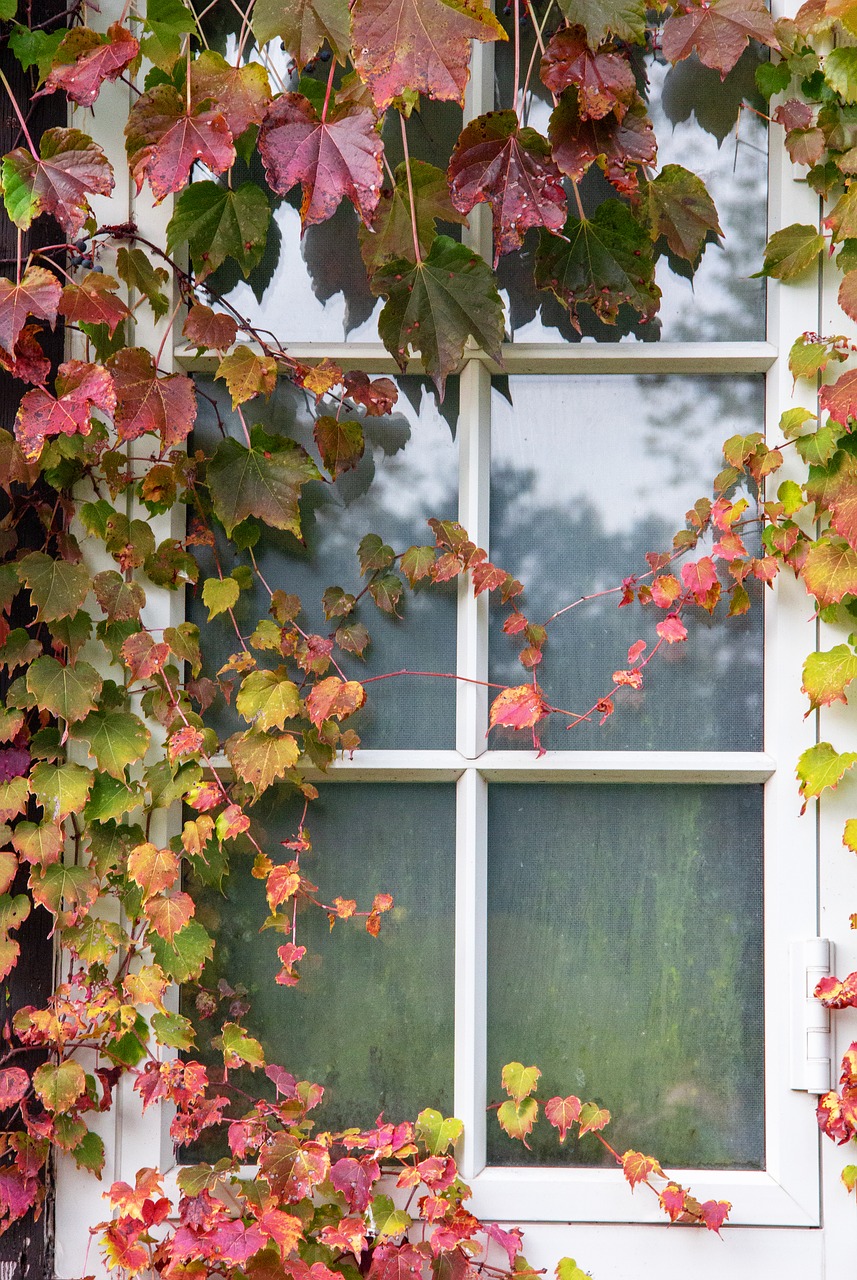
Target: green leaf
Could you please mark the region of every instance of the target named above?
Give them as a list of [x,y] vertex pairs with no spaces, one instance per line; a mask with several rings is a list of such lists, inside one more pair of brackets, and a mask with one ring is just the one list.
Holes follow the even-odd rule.
[[31,909],[30,899],[24,893],[14,897],[4,893],[0,898],[0,979],[5,978],[15,965],[20,954],[20,944],[10,936],[10,932],[18,928],[29,916]]
[[96,759],[99,769],[124,782],[126,766],[143,758],[150,740],[150,732],[139,718],[131,713],[118,710],[92,712],[74,732],[74,737],[86,740],[89,744],[91,755]]
[[36,1069],[33,1075],[33,1084],[36,1094],[44,1106],[53,1113],[68,1111],[86,1090],[86,1079],[84,1070],[77,1061],[68,1060],[57,1065],[46,1063]]
[[571,25],[580,25],[585,28],[589,45],[593,50],[611,35],[632,43],[642,43],[645,38],[646,20],[646,6],[644,0],[560,0],[559,8]]
[[844,775],[857,761],[857,752],[837,753],[831,743],[821,742],[803,752],[799,759],[796,772],[799,782],[799,790],[806,800],[818,796],[826,789],[835,789]]
[[286,666],[282,666],[273,671],[254,671],[243,680],[235,702],[236,709],[242,717],[259,730],[284,727],[285,721],[299,716],[301,712],[300,694],[297,687],[288,677]]
[[104,1166],[106,1157],[104,1143],[101,1137],[93,1131],[87,1131],[85,1137],[72,1149],[71,1154],[75,1161],[78,1168],[84,1168],[100,1179]]
[[535,260],[535,281],[539,288],[549,290],[568,308],[573,322],[577,328],[577,307],[582,304],[590,305],[602,321],[615,324],[621,304],[628,304],[646,321],[656,313],[661,293],[656,283],[651,238],[626,206],[613,198],[600,204],[591,219],[568,218],[562,238],[541,233]]
[[77,613],[83,603],[91,584],[90,572],[82,565],[75,565],[60,559],[56,559],[41,552],[32,552],[17,563],[17,568],[20,579],[29,589],[32,601],[38,612],[39,620],[48,622]]
[[695,265],[699,260],[708,235],[722,236],[715,204],[701,179],[680,165],[670,164],[665,166],[655,179],[644,186],[643,196],[651,227],[653,241],[664,235],[672,252]]
[[237,602],[240,592],[239,584],[231,577],[221,579],[213,578],[206,579],[202,588],[202,598],[209,611],[208,616],[208,621],[232,608]]
[[755,275],[762,275],[786,281],[792,280],[815,263],[824,247],[824,237],[811,224],[794,224],[777,232],[769,239],[765,251],[763,269]]
[[403,1210],[397,1210],[391,1198],[386,1195],[378,1195],[372,1199],[371,1204],[372,1217],[377,1240],[389,1239],[403,1234],[412,1225],[412,1220],[409,1214]]
[[417,581],[430,576],[436,561],[436,549],[431,546],[411,546],[402,556],[400,568],[412,588]]
[[122,245],[117,251],[117,273],[122,281],[146,298],[156,319],[164,317],[170,309],[170,301],[163,288],[170,277],[164,268],[154,267],[144,251],[137,247],[129,249]]
[[266,1066],[264,1051],[259,1041],[252,1037],[237,1023],[229,1022],[224,1024],[221,1036],[213,1043],[223,1051],[225,1062],[228,1067],[236,1067],[242,1062],[254,1069]]
[[369,583],[369,592],[378,608],[389,615],[399,617],[398,606],[403,594],[403,585],[400,578],[396,574],[390,573],[385,573]]
[[832,359],[841,362],[847,358],[848,353],[845,339],[822,339],[809,334],[802,334],[794,342],[789,354],[789,368],[793,377],[815,378],[819,372],[823,372]]
[[787,61],[781,61],[777,63],[770,61],[761,62],[756,68],[755,73],[756,85],[762,95],[768,100],[776,94],[784,91],[788,88],[791,78],[791,71]]
[[523,1141],[527,1146],[526,1139],[534,1125],[538,1116],[538,1103],[533,1097],[525,1097],[519,1104],[512,1100],[506,1101],[498,1109],[498,1121],[501,1127],[510,1137]]
[[31,878],[31,891],[35,900],[54,914],[62,925],[74,924],[83,916],[94,901],[98,891],[97,881],[92,868],[55,863],[47,868],[38,879]]
[[56,650],[57,646],[61,646],[66,649],[68,659],[73,661],[79,651],[90,638],[92,629],[92,620],[86,611],[82,610],[66,618],[56,620],[48,626]]
[[213,953],[213,941],[204,928],[197,921],[192,920],[176,934],[172,944],[168,943],[155,932],[150,930],[148,938],[155,960],[170,978],[179,983],[189,982],[199,977],[204,965]]
[[26,806],[29,792],[27,777],[16,777],[0,783],[0,822],[5,822],[23,812]]
[[9,632],[5,643],[0,650],[0,667],[4,667],[11,674],[20,667],[26,667],[42,652],[40,644],[29,636],[26,630],[22,628],[15,628]]
[[33,30],[21,25],[16,25],[9,37],[9,45],[24,70],[37,66],[40,84],[45,80],[51,69],[55,55],[63,39],[68,33],[68,28],[61,28],[49,33],[41,30]]
[[263,189],[254,182],[245,182],[233,191],[210,180],[191,183],[176,200],[173,215],[167,227],[167,247],[170,254],[187,242],[195,272],[202,277],[215,270],[227,259],[235,260],[246,278],[262,259],[266,242],[271,213],[268,199]]
[[208,465],[207,480],[215,513],[229,536],[236,526],[249,516],[256,516],[272,527],[287,530],[301,539],[299,501],[301,488],[306,482],[322,478],[315,464],[303,448],[289,438],[270,436],[257,425],[251,433],[251,450],[230,437],[220,443]]
[[130,787],[106,774],[99,774],[94,781],[89,799],[85,806],[84,813],[87,823],[97,823],[119,818],[138,807],[142,802],[143,796],[137,782]]
[[38,707],[68,722],[82,721],[94,709],[102,687],[101,677],[87,662],[80,662],[64,666],[55,657],[43,656],[36,659],[29,668],[26,679],[28,689],[36,699]]
[[63,946],[74,952],[85,965],[101,964],[106,965],[117,955],[120,947],[127,946],[130,940],[128,933],[115,922],[101,920],[91,915],[85,918],[82,923],[63,930]]
[[824,77],[827,83],[843,100],[847,104],[857,103],[857,48],[844,46],[835,48],[828,52],[824,60]]
[[15,18],[17,11],[17,0],[0,0],[0,20],[5,21],[10,21]]
[[142,587],[136,581],[126,581],[116,570],[106,570],[95,575],[92,585],[98,603],[110,621],[125,621],[138,618],[146,598]]
[[372,282],[373,291],[388,298],[379,318],[379,335],[403,371],[407,368],[410,348],[419,353],[423,367],[432,378],[442,398],[447,376],[460,365],[468,338],[473,338],[493,359],[502,364],[500,347],[504,332],[504,310],[491,269],[479,255],[448,237],[439,234],[435,239],[428,254],[419,265],[403,259],[394,260],[379,269]]
[[347,0],[294,0],[285,6],[281,0],[256,0],[252,16],[252,28],[257,39],[262,45],[278,36],[295,59],[300,70],[317,53],[326,40],[338,60],[344,64],[350,49],[350,16]]
[[502,1070],[502,1084],[507,1093],[518,1103],[531,1094],[536,1087],[542,1073],[536,1066],[524,1067],[520,1062],[512,1062],[504,1066]]
[[417,1138],[424,1144],[430,1155],[435,1156],[443,1154],[458,1141],[463,1131],[463,1123],[455,1118],[444,1118],[440,1112],[431,1108],[426,1108],[419,1113],[416,1122],[415,1130]]
[[848,702],[844,691],[853,679],[857,678],[857,657],[848,645],[841,644],[829,651],[811,653],[805,661],[803,669],[803,691],[809,696],[812,710],[836,701]]
[[[361,255],[369,275],[388,262],[398,259],[415,262],[407,166],[402,162],[395,170],[395,185],[390,189],[383,189],[369,229],[361,222],[358,231]],[[452,204],[446,172],[421,160],[411,159],[411,185],[413,189],[418,244],[423,258],[428,254],[437,233],[437,221],[466,224],[466,219]]]
[[177,1013],[166,1013],[156,1012],[151,1019],[151,1026],[159,1043],[167,1047],[186,1051],[192,1048],[195,1042],[195,1033],[193,1025],[189,1019]]
[[32,771],[30,778],[31,789],[38,802],[43,808],[46,820],[56,822],[72,813],[78,813],[83,809],[94,780],[94,774],[90,769],[71,763],[60,764],[40,763]]
[[170,72],[181,52],[183,35],[197,33],[197,26],[191,11],[179,0],[148,0],[146,7],[146,32],[141,41],[141,50],[152,63],[166,72]]
[[234,735],[225,743],[225,750],[237,776],[260,792],[265,790],[271,783],[294,767],[299,756],[297,740],[289,734],[275,736],[253,729],[241,734]]
[[45,822],[38,824],[27,822],[19,822],[12,833],[12,843],[19,856],[30,863],[45,867],[59,860],[63,847],[63,838],[61,828],[51,822]]

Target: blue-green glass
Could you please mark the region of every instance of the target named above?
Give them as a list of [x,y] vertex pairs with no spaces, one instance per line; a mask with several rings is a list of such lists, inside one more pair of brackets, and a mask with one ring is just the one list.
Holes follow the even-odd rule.
[[[619,586],[628,575],[648,573],[645,553],[667,551],[696,499],[710,493],[713,479],[723,466],[722,441],[729,436],[761,430],[764,419],[764,383],[756,376],[617,375],[525,376],[496,380],[492,400],[491,558],[525,583],[520,606],[532,621],[540,622],[576,599]],[[569,730],[570,717],[555,716],[538,727],[545,746],[555,749],[670,750],[758,750],[762,744],[762,590],[749,582],[753,606],[746,616],[726,619],[726,595],[711,618],[699,608],[686,609],[687,642],[664,645],[643,673],[643,689],[622,688],[615,697],[615,713],[600,727],[598,716]],[[619,607],[620,592],[582,603],[551,624],[538,679],[550,704],[581,715],[611,688],[613,671],[627,667],[628,646],[644,638],[650,651],[657,642],[656,625],[666,614],[655,605]],[[520,638],[503,635],[498,611],[491,632],[491,680],[516,685],[526,676],[517,659]],[[492,729],[492,746],[532,748],[529,735]],[[758,548],[757,536],[749,530],[748,548]],[[748,518],[756,510],[753,495],[748,494]],[[710,550],[710,541],[693,553],[697,558]]]
[[[493,785],[489,792],[488,971],[488,1102],[501,1100],[501,1066],[515,1060],[542,1067],[539,1097],[573,1094],[608,1108],[614,1117],[605,1135],[619,1152],[631,1148],[649,1152],[671,1167],[763,1168],[762,787],[700,785]],[[613,1164],[593,1136],[559,1146],[556,1133],[541,1116],[527,1150],[489,1121],[488,1162],[499,1164]]]
[[[375,892],[391,892],[395,906],[383,916],[379,937],[370,937],[361,918],[338,922],[331,932],[325,912],[305,906],[298,909],[295,942],[307,948],[297,987],[276,985],[277,949],[287,938],[272,930],[258,932],[268,913],[263,883],[251,875],[252,857],[233,857],[223,894],[194,882],[186,886],[195,899],[198,919],[214,934],[217,947],[202,980],[211,989],[221,980],[246,988],[250,1009],[244,1024],[263,1044],[269,1062],[278,1063],[298,1077],[323,1084],[324,1102],[315,1114],[323,1127],[370,1126],[382,1111],[390,1121],[413,1117],[424,1105],[451,1112],[453,1069],[455,797],[453,784],[335,783],[323,785],[306,818],[313,849],[300,855],[301,869],[318,887],[318,900],[329,905],[336,896],[356,899],[360,912],[370,909]],[[295,837],[303,809],[302,800],[277,787],[254,808],[254,831],[261,845],[280,861],[280,841]],[[219,1031],[219,1019],[199,1021],[190,991],[183,1010],[198,1023],[203,1045]]]
[[[301,510],[303,545],[293,535],[264,526],[254,553],[268,586],[300,596],[305,610],[298,620],[303,630],[329,637],[344,620],[325,620],[321,606],[322,590],[335,584],[356,596],[367,583],[361,576],[356,551],[362,536],[374,531],[397,551],[435,540],[427,524],[428,517],[455,518],[457,512],[456,385],[451,379],[442,410],[426,379],[399,378],[400,399],[391,416],[363,419],[367,451],[356,469],[343,474],[336,483],[311,482],[302,489]],[[360,680],[372,675],[409,670],[448,672],[455,670],[455,583],[408,591],[400,607],[401,619],[380,613],[368,595],[361,601],[356,618],[366,625],[372,639],[363,660],[352,654],[336,652],[336,660],[349,678]],[[368,685],[366,706],[349,721],[367,748],[441,748],[453,745],[455,697],[452,681],[422,677],[398,677]],[[248,423],[261,422],[270,432],[291,436],[318,458],[312,435],[314,418],[328,409],[283,380],[268,402],[258,399],[244,407]],[[211,676],[239,646],[229,615],[223,614],[209,623],[199,590],[188,592],[188,617],[200,626],[205,673]],[[234,611],[237,625],[246,636],[268,612],[269,597],[256,578],[252,590],[243,590]],[[202,396],[191,447],[212,450],[220,437],[215,411]],[[222,384],[201,378],[197,385],[218,403],[220,413],[231,434],[244,439]],[[221,737],[247,726],[220,697],[206,715]],[[223,538],[218,552],[224,574],[239,563],[250,564],[248,555]],[[211,553],[205,548],[196,548],[203,578],[215,572]],[[260,665],[277,666],[279,656],[257,652]]]

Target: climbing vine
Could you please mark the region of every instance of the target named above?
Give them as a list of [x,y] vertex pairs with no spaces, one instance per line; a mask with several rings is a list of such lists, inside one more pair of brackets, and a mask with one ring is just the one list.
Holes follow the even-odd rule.
[[[549,618],[533,617],[522,585],[451,520],[433,518],[424,545],[392,546],[369,530],[355,548],[354,581],[323,590],[326,634],[313,633],[301,599],[263,578],[254,550],[270,528],[300,539],[304,486],[336,483],[363,458],[368,420],[389,416],[398,394],[391,379],[298,360],[217,284],[224,263],[247,278],[263,259],[275,202],[299,192],[303,228],[326,222],[345,199],[359,215],[359,249],[372,293],[383,300],[378,334],[403,371],[417,358],[442,398],[471,341],[501,365],[505,315],[495,270],[535,232],[532,283],[566,307],[570,324],[653,319],[660,305],[655,262],[667,253],[691,274],[722,230],[702,180],[677,163],[657,169],[657,144],[646,101],[646,58],[694,59],[726,78],[751,42],[769,51],[755,75],[791,157],[825,204],[824,222],[776,232],[760,270],[786,283],[835,253],[843,312],[857,321],[856,50],[857,4],[815,0],[776,24],[760,0],[657,5],[516,0],[497,16],[480,0],[219,0],[205,8],[176,0],[131,4],[103,31],[83,3],[47,23],[26,5],[0,0],[4,44],[30,78],[30,102],[0,78],[20,132],[0,171],[5,214],[16,229],[17,252],[0,284],[0,363],[24,388],[12,430],[0,430],[2,703],[0,715],[0,978],[20,961],[16,932],[32,912],[45,912],[62,949],[60,979],[45,1006],[21,1008],[4,1030],[0,1083],[5,1125],[0,1172],[0,1228],[40,1210],[51,1152],[101,1177],[106,1150],[86,1117],[109,1110],[126,1075],[145,1109],[169,1102],[173,1142],[191,1151],[216,1134],[222,1156],[182,1165],[174,1198],[156,1168],[109,1187],[95,1246],[117,1274],[308,1280],[528,1274],[520,1232],[474,1218],[454,1154],[462,1125],[434,1110],[328,1133],[313,1119],[325,1089],[268,1060],[241,992],[208,982],[214,944],[182,877],[219,889],[233,856],[249,856],[265,897],[280,986],[298,985],[306,957],[297,910],[322,912],[332,930],[382,931],[394,899],[368,876],[364,900],[321,895],[306,872],[317,772],[360,745],[355,718],[384,674],[360,678],[374,611],[398,618],[411,591],[432,591],[457,578],[490,598],[522,666],[521,684],[491,687],[490,727],[522,732],[541,751],[540,725],[555,715],[571,728],[622,714],[617,692],[644,687],[647,665],[688,640],[687,614],[745,614],[753,581],[768,585],[786,568],[799,576],[826,622],[857,613],[856,371],[828,375],[857,351],[848,335],[799,335],[788,360],[811,405],[784,414],[780,448],[756,434],[727,439],[722,470],[668,547],[646,548],[604,595],[657,615],[655,644],[639,641],[576,711],[552,705],[540,673],[556,619],[586,601],[559,602]],[[522,1143],[543,1120],[558,1136],[593,1134],[630,1183],[649,1187],[669,1219],[721,1229],[731,1205],[696,1199],[649,1155],[608,1142],[609,1110],[574,1096],[539,1097],[537,1067],[507,1064],[492,1117]],[[89,201],[110,196],[116,177],[102,147],[77,125],[31,134],[32,98],[63,93],[82,124],[107,81],[128,83],[127,159],[136,189],[173,204],[162,245],[120,215],[98,222]],[[511,99],[464,125],[443,169],[411,155],[414,125],[433,102],[463,103],[473,41],[510,43],[513,67]],[[147,592],[191,589],[234,637],[233,654],[213,671],[197,626],[187,621],[156,631],[144,624]],[[314,410],[313,453],[280,431],[249,424],[243,406],[272,394],[279,378],[293,383]],[[808,657],[803,678],[811,709],[845,698],[857,659],[852,640]],[[226,415],[186,373],[164,371],[163,348],[174,330],[214,361],[232,406]],[[842,1089],[821,1099],[820,1126],[840,1142],[857,1136],[857,1047],[843,1061]],[[797,779],[806,802],[839,782],[857,758],[823,742],[801,756]],[[288,840],[273,845],[254,817],[255,803],[276,783],[299,797],[303,816]],[[491,208],[494,259],[490,265],[459,236],[480,202]],[[817,994],[831,1009],[857,1005],[857,976],[823,981]],[[208,453],[193,438],[199,396],[207,396],[221,436]],[[235,606],[260,586],[269,608],[249,629],[239,626]],[[552,103],[546,137],[526,122],[535,85]],[[43,337],[62,321],[73,357],[52,366]],[[163,844],[155,837],[159,812],[184,805],[182,832]],[[141,316],[164,322],[160,351],[133,344]],[[158,541],[151,520],[180,508],[186,532]],[[222,739],[207,713],[226,701],[243,725]],[[176,982],[194,996],[199,1021],[174,1010],[167,994]],[[57,241],[36,250],[27,235],[40,217],[54,219]],[[776,483],[787,450],[805,466],[802,478]],[[583,180],[599,169],[604,187],[593,210]],[[563,1258],[558,1280],[581,1280],[576,1262]],[[845,845],[857,852],[857,818],[846,826]],[[93,570],[88,541],[111,567]],[[533,56],[523,57],[523,31],[534,33]]]

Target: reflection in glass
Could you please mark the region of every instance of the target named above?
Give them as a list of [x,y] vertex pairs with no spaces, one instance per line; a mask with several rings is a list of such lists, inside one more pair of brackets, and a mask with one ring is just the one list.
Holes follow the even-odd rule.
[[[721,445],[728,435],[756,431],[764,420],[762,377],[605,375],[552,377],[524,376],[495,381],[492,409],[491,559],[524,582],[523,612],[539,623],[570,601],[617,586],[630,574],[646,572],[645,553],[668,550],[693,501],[711,491],[711,482],[722,466]],[[615,697],[616,711],[602,727],[588,721],[566,731],[564,718],[554,716],[541,727],[543,745],[555,749],[748,750],[761,748],[762,646],[761,591],[753,591],[754,606],[744,617],[725,620],[726,604],[720,604],[712,620],[699,609],[687,610],[688,642],[663,646],[644,673],[642,690],[622,689]],[[641,637],[652,648],[662,610],[636,604],[618,609],[619,594],[584,603],[553,623],[538,678],[551,705],[580,714],[610,689],[612,671],[627,666],[627,648]],[[491,631],[490,680],[515,685],[525,677],[512,639],[502,633],[498,614]],[[511,730],[491,730],[492,746],[532,748],[527,736]]]
[[[297,621],[306,630],[328,636],[342,620],[325,621],[321,607],[322,591],[334,584],[355,595],[363,588],[356,551],[362,536],[374,531],[397,551],[434,540],[426,523],[429,517],[455,518],[457,505],[456,448],[453,435],[457,418],[456,384],[450,381],[442,411],[427,380],[407,377],[399,380],[400,398],[390,417],[363,419],[367,448],[359,466],[332,483],[312,482],[303,488],[301,505],[304,546],[291,535],[264,526],[255,553],[262,574],[270,587],[300,596],[305,611]],[[367,626],[371,639],[364,662],[352,654],[335,654],[349,679],[408,670],[455,671],[455,584],[407,592],[400,608],[402,620],[382,615],[367,595],[355,615]],[[449,747],[454,742],[454,697],[453,681],[401,677],[369,685],[366,706],[347,723],[359,733],[365,747]],[[311,428],[317,415],[329,411],[283,380],[267,403],[259,399],[244,407],[248,423],[260,422],[270,431],[295,438],[317,459]],[[188,617],[200,626],[205,675],[213,675],[239,645],[228,614],[209,622],[199,589],[189,592]],[[242,591],[233,613],[245,636],[268,614],[268,595],[255,578],[253,590]],[[213,449],[220,435],[213,408],[203,397],[190,448]],[[208,713],[208,721],[221,737],[247,726],[220,697]],[[222,383],[200,378],[198,385],[217,402],[227,429],[241,436]],[[224,575],[250,558],[224,539],[218,550]],[[203,579],[214,571],[211,553],[205,548],[196,548]],[[256,654],[261,664],[276,665],[276,655]]]
[[[268,1061],[279,1064],[298,1077],[324,1085],[324,1103],[314,1114],[322,1127],[371,1126],[382,1111],[392,1122],[414,1117],[424,1105],[452,1113],[454,961],[454,786],[449,784],[323,784],[305,820],[314,848],[301,856],[301,868],[319,888],[319,901],[329,903],[337,896],[357,899],[359,911],[368,910],[375,892],[391,892],[396,905],[383,918],[379,937],[368,936],[362,919],[339,922],[331,932],[325,912],[299,907],[294,942],[307,948],[297,987],[277,986],[277,947],[286,940],[280,932],[258,932],[268,913],[263,883],[251,876],[252,856],[232,858],[224,895],[193,882],[186,886],[196,901],[197,917],[216,937],[215,957],[204,972],[203,985],[213,990],[220,979],[247,989],[247,1029],[262,1041]],[[254,830],[262,847],[280,861],[280,841],[295,836],[303,809],[303,801],[281,788],[270,791],[254,810]],[[202,1046],[219,1032],[218,1019],[201,1021],[189,990],[184,995],[184,1013],[195,1021]],[[229,1078],[245,1088],[240,1071]],[[252,1090],[264,1086],[254,1076]]]
[[[672,1167],[764,1168],[762,930],[761,786],[538,785],[493,784],[489,790],[488,979],[488,1102],[499,1100],[501,1066],[515,1060],[542,1067],[539,1097],[573,1094],[607,1107],[615,1117],[605,1135],[620,1153],[629,1148],[650,1152]],[[489,1122],[489,1164],[613,1164],[592,1135],[558,1146],[556,1132],[541,1118],[530,1138],[531,1154]]]
[[[617,326],[604,325],[584,307],[580,315],[584,336],[608,343],[624,338],[648,341],[763,341],[765,334],[765,281],[748,278],[761,265],[766,234],[767,184],[767,134],[764,118],[741,106],[745,103],[766,110],[755,89],[754,74],[760,53],[750,48],[723,82],[693,56],[673,68],[652,54],[638,60],[638,81],[650,114],[658,144],[658,171],[668,164],[680,164],[702,177],[715,203],[724,235],[722,245],[708,244],[693,280],[688,277],[688,264],[667,254],[658,260],[656,280],[663,294],[658,318],[640,326],[632,309],[623,306]],[[500,288],[508,294],[513,340],[522,342],[580,341],[564,307],[549,294],[535,289],[532,277],[536,234],[529,233],[522,255],[511,254],[500,260]],[[498,108],[511,107],[514,51],[511,39],[495,45],[495,101]],[[538,77],[539,55],[529,85],[533,92],[526,122],[547,137],[552,98]],[[585,209],[591,214],[600,202],[617,194],[593,164],[580,186]],[[531,21],[522,28],[521,66],[527,68],[535,39]],[[553,30],[549,19],[545,38]]]

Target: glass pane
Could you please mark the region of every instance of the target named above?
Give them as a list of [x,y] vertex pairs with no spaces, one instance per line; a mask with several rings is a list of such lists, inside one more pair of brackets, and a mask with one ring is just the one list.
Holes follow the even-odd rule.
[[[493,784],[489,791],[488,1037],[489,1101],[499,1100],[501,1066],[515,1060],[542,1067],[539,1097],[574,1094],[607,1107],[614,1117],[605,1135],[619,1152],[632,1148],[653,1154],[669,1167],[764,1168],[762,932],[762,787],[748,786],[557,785],[523,786]],[[595,1137],[567,1138],[564,1148],[542,1116],[530,1138],[532,1153],[489,1123],[488,1162],[502,1164],[613,1164]]]
[[[262,1041],[268,1060],[325,1087],[324,1102],[315,1114],[323,1127],[370,1126],[381,1112],[394,1121],[412,1117],[425,1105],[451,1113],[453,1072],[455,791],[451,784],[338,784],[324,784],[306,819],[314,848],[301,856],[301,867],[319,888],[318,899],[329,904],[336,895],[357,900],[359,911],[368,909],[376,892],[391,892],[395,901],[376,939],[366,933],[363,920],[340,921],[331,932],[325,913],[312,908],[298,909],[295,942],[307,949],[297,987],[277,986],[279,933],[258,931],[268,913],[263,884],[251,875],[252,858],[234,858],[224,894],[195,884],[186,885],[197,903],[197,917],[216,937],[215,957],[204,973],[204,985],[213,990],[221,979],[246,989],[251,1012],[245,1020],[248,1030]],[[270,794],[254,809],[263,848],[279,851],[279,840],[293,838],[300,824],[303,802],[284,790]],[[218,1033],[218,1026],[200,1019],[190,992],[185,992],[182,1010],[199,1026],[202,1043]],[[243,1087],[240,1071],[229,1078]],[[252,1088],[264,1087],[257,1073]]]
[[[457,510],[457,452],[454,436],[457,413],[457,385],[451,379],[442,409],[426,379],[399,378],[400,399],[392,416],[362,420],[367,448],[359,466],[332,483],[312,482],[302,489],[303,546],[290,534],[264,527],[255,554],[262,574],[271,588],[299,595],[306,610],[298,621],[304,629],[331,636],[341,620],[325,621],[321,606],[322,591],[335,584],[356,595],[364,585],[356,554],[359,540],[370,531],[379,534],[397,552],[434,540],[425,522],[432,516],[455,518]],[[372,639],[363,660],[337,649],[337,660],[349,679],[403,670],[450,672],[455,670],[455,584],[408,592],[401,606],[402,620],[381,613],[367,596],[358,607],[357,618],[365,623]],[[369,685],[366,706],[349,721],[367,747],[438,748],[453,745],[455,696],[452,681],[402,677]],[[259,398],[244,408],[248,423],[261,422],[268,430],[295,438],[317,458],[311,430],[316,416],[327,410],[283,380],[267,404]],[[209,623],[199,590],[188,592],[188,617],[200,626],[206,675],[213,675],[237,647],[237,640],[227,613]],[[234,614],[243,634],[248,634],[268,611],[268,595],[256,579],[253,590],[242,591]],[[213,449],[220,435],[214,408],[203,397],[190,448]],[[222,383],[199,378],[199,387],[216,401],[230,432],[241,433]],[[208,713],[208,720],[222,737],[245,725],[221,697]],[[218,549],[224,574],[250,558],[224,539]],[[207,548],[195,548],[201,565],[200,582],[215,570]],[[256,654],[262,664],[276,665],[276,655]]]
[[[525,583],[521,607],[533,622],[542,622],[571,601],[617,586],[630,574],[648,572],[644,553],[668,550],[695,499],[711,493],[711,482],[722,467],[722,441],[732,434],[758,431],[763,423],[764,393],[762,377],[606,375],[552,377],[524,376],[495,381],[492,408],[491,559]],[[762,591],[751,589],[754,605],[745,616],[726,620],[726,604],[719,605],[712,620],[699,609],[687,610],[688,641],[663,647],[644,671],[642,690],[621,689],[615,698],[616,711],[601,728],[595,720],[566,731],[567,720],[555,716],[543,725],[542,744],[553,749],[742,750],[761,749],[762,671]],[[618,608],[619,593],[584,603],[553,623],[538,678],[551,705],[582,714],[610,689],[612,671],[627,667],[627,648],[642,637],[651,648],[657,640],[655,625],[665,614],[654,606]],[[501,631],[499,613],[491,630],[491,681],[520,685],[525,674],[517,659],[518,645]],[[527,736],[511,730],[492,730],[492,746],[532,748]]]
[[[687,264],[667,254],[658,260],[656,278],[663,295],[658,318],[645,325],[637,324],[633,310],[623,306],[617,326],[604,325],[586,307],[580,309],[583,335],[601,341],[740,341],[765,339],[765,281],[747,278],[761,265],[766,236],[767,182],[767,133],[765,119],[740,105],[744,102],[765,113],[767,107],[755,88],[754,72],[762,53],[750,48],[724,81],[693,57],[671,68],[657,53],[639,59],[638,80],[645,97],[658,143],[658,168],[680,163],[702,177],[718,209],[724,246],[708,245],[694,279],[689,279]],[[532,342],[580,341],[564,307],[551,295],[535,289],[532,278],[536,233],[529,233],[523,254],[502,258],[498,277],[509,299],[513,340]],[[512,105],[514,49],[509,18],[510,40],[495,45],[496,73],[495,100],[498,108]],[[553,100],[538,77],[538,52],[530,85],[534,92],[526,122],[546,136]],[[614,191],[594,164],[580,185],[584,206],[589,214]],[[528,67],[535,40],[531,21],[522,27],[521,66]]]

